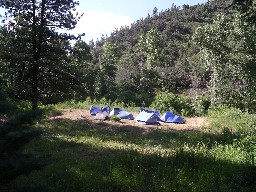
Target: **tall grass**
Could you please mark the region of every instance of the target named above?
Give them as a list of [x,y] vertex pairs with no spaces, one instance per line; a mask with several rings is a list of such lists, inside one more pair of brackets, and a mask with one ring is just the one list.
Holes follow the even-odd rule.
[[220,108],[209,110],[208,114],[210,118],[210,120],[211,128],[216,130],[217,131],[222,131],[241,132],[245,132],[250,131],[253,126],[256,125],[256,115],[254,114],[250,114],[246,112],[242,112],[241,110],[234,108],[227,108],[223,107],[225,108]]

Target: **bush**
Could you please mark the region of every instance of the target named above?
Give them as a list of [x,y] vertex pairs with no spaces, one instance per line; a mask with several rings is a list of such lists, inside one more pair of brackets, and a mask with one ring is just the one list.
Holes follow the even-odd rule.
[[241,134],[241,139],[236,141],[235,144],[238,147],[236,148],[241,148],[246,154],[247,159],[249,163],[253,166],[255,166],[256,164],[256,130],[254,128],[250,130],[252,131],[248,131]]
[[15,107],[10,100],[7,95],[1,92],[0,93],[0,114],[6,114],[11,112],[9,111],[13,111],[15,108]]
[[202,96],[199,95],[192,99],[192,105],[194,109],[194,115],[198,116],[207,114],[209,108],[211,104],[210,98],[202,95]]
[[154,99],[150,107],[158,110],[162,113],[163,113],[168,109],[172,112],[179,115],[186,116],[198,116],[206,114],[210,106],[210,99],[204,96],[198,96],[194,98],[194,99],[187,96],[180,95],[169,92],[159,92]]
[[158,110],[162,113],[169,109],[171,111],[175,113],[177,113],[178,109],[177,107],[179,102],[178,103],[178,99],[175,94],[168,92],[159,92],[156,96],[150,107]]
[[118,122],[122,119],[121,118],[115,115],[113,115],[108,118],[112,121]]

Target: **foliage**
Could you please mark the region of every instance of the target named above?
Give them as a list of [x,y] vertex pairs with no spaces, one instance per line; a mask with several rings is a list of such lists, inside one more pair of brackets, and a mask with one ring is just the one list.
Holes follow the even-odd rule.
[[254,25],[256,21],[255,8],[256,10],[256,2],[253,0],[233,0],[231,6],[235,9],[239,11],[246,20]]
[[254,125],[256,121],[256,117],[254,114],[250,114],[247,112],[242,112],[241,110],[234,108],[220,107],[213,109],[209,110],[208,114],[211,118],[211,127],[213,128],[217,128],[217,131],[221,131],[226,130],[233,132],[248,132]]
[[13,110],[14,107],[11,103],[6,94],[0,91],[0,114],[7,114],[9,111]]
[[[70,60],[69,67],[68,69],[70,74],[72,74],[77,80],[80,84],[76,87],[75,92],[72,99],[74,98],[77,99],[84,99],[88,96],[94,96],[95,74],[96,73],[95,66],[91,63],[92,59],[92,56],[90,48],[88,44],[81,40],[77,40],[72,48],[69,58]],[[58,100],[59,103],[62,100]]]
[[116,45],[109,42],[106,42],[103,47],[103,55],[100,57],[99,66],[96,76],[95,95],[97,97],[102,97],[104,96],[111,91],[115,87],[115,83],[116,71],[117,70],[116,66],[118,54],[118,48]]
[[[192,6],[188,6],[184,5],[184,9],[173,5],[169,8],[160,12],[153,10],[153,14],[132,23],[130,27],[122,27],[113,31],[109,37],[103,35],[101,39],[91,43],[93,62],[98,67],[97,79],[94,85],[95,91],[94,97],[105,97],[112,100],[123,98],[124,102],[128,103],[126,95],[121,93],[127,88],[136,95],[142,95],[147,92],[152,99],[158,91],[167,91],[175,93],[188,93],[190,90],[195,91],[204,91],[208,89],[209,77],[210,72],[204,69],[204,61],[198,57],[199,47],[191,42],[191,37],[195,28],[212,22],[215,14],[224,10],[229,15],[231,11],[225,9],[231,3],[228,1],[210,1],[204,4]],[[105,48],[109,45],[114,45],[118,47],[118,51],[114,51],[118,60],[117,62],[112,62],[113,64],[109,71],[114,71],[109,78],[113,78],[110,85],[106,86],[102,76],[108,73],[100,73],[100,67],[107,66]],[[134,97],[132,97],[132,102],[139,106],[143,102],[134,101]]]
[[193,99],[189,98],[191,97],[174,94],[170,92],[159,92],[154,99],[150,107],[158,110],[163,113],[167,110],[169,110],[174,113],[177,114],[185,116],[197,116],[206,114],[210,105],[210,103],[207,97],[201,96],[195,97],[197,98]]
[[[35,20],[33,24],[33,5],[27,2],[26,6],[22,6],[19,1],[9,5],[5,0],[1,4],[9,13],[11,27],[4,26],[1,31],[0,39],[1,55],[0,77],[4,77],[0,82],[0,86],[21,100],[38,101],[43,104],[54,104],[72,99],[83,100],[88,96],[97,100],[104,97],[108,100],[122,102],[129,105],[146,106],[150,105],[156,93],[163,90],[175,93],[188,93],[191,89],[199,91],[206,89],[209,82],[209,71],[205,70],[203,60],[198,58],[199,46],[191,43],[191,37],[195,28],[206,23],[211,23],[216,13],[223,10],[230,3],[225,1],[210,1],[204,4],[192,6],[184,5],[184,10],[174,5],[162,11],[153,10],[153,14],[132,23],[130,27],[122,27],[113,31],[109,37],[104,36],[95,42],[91,41],[89,45],[78,38],[56,31],[59,27],[65,29],[73,29],[80,18],[67,11],[75,8],[79,2],[62,0],[54,3],[45,0],[41,3],[35,3]],[[16,13],[12,6],[23,12]],[[76,40],[72,47],[69,39]],[[11,19],[14,14],[19,15],[13,20]],[[53,8],[54,12],[47,12]],[[243,101],[240,105],[247,105]],[[129,98],[132,91],[131,102]],[[57,16],[63,13],[63,17]]]
[[75,39],[75,37],[65,33],[57,32],[57,29],[73,29],[78,21],[79,17],[74,16],[71,10],[75,10],[75,7],[79,2],[63,0],[54,2],[45,0],[39,1],[18,1],[2,0],[0,5],[7,11],[4,18],[5,22],[0,37],[1,48],[0,52],[1,60],[9,67],[6,73],[10,75],[8,78],[8,87],[13,94],[21,99],[31,101],[33,109],[36,109],[39,101],[49,102],[58,100],[67,97],[73,96],[73,87],[80,84],[73,74],[69,74],[69,68],[67,55],[70,48],[69,40]]
[[145,34],[141,34],[139,37],[138,44],[137,42],[138,56],[142,66],[143,68],[145,64],[145,68],[149,70],[156,67],[157,66],[153,66],[153,64],[154,62],[159,60],[160,50],[160,45],[159,47],[160,41],[160,36],[157,30],[156,29],[152,29]]
[[241,15],[234,13],[232,22],[229,22],[230,18],[222,14],[221,13],[213,23],[197,29],[194,35],[194,41],[201,47],[205,60],[207,66],[211,73],[210,90],[212,94],[212,104],[226,104],[229,106],[238,107],[241,109],[248,109],[253,112],[252,103],[252,99],[256,90],[254,85],[255,77],[255,50],[254,52],[255,46],[255,29],[245,22]]
[[239,140],[235,142],[235,144],[237,148],[241,148],[246,154],[246,158],[249,164],[252,164],[250,165],[255,166],[256,164],[256,137],[255,124],[252,129],[248,131],[244,131],[241,136],[242,138]]
[[112,115],[109,117],[110,121],[118,122],[121,121],[121,118],[115,115]]

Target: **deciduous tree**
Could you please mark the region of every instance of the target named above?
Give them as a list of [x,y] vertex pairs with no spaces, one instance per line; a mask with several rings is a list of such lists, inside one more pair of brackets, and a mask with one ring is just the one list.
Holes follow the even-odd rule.
[[209,70],[211,71],[211,80],[210,89],[212,92],[212,99],[213,103],[225,103],[236,107],[252,109],[252,98],[255,94],[256,89],[255,84],[255,80],[256,63],[255,54],[256,50],[255,46],[256,42],[255,38],[256,32],[255,28],[246,21],[241,14],[235,13],[232,20],[222,14],[220,14],[213,24],[206,25],[197,29],[194,35],[194,40],[201,48],[202,53]]

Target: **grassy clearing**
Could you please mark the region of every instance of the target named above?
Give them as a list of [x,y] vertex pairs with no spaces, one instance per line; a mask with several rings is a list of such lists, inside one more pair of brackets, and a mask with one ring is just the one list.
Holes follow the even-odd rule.
[[[26,152],[49,159],[50,163],[40,171],[34,171],[28,175],[21,176],[12,182],[2,186],[2,190],[14,191],[21,187],[33,185],[41,187],[41,191],[131,191],[255,191],[256,187],[255,182],[256,173],[255,164],[253,163],[255,146],[253,142],[254,135],[245,138],[242,133],[249,132],[250,126],[244,128],[243,132],[235,127],[239,124],[240,118],[235,118],[233,124],[226,124],[223,130],[223,117],[228,122],[228,116],[235,116],[232,110],[232,115],[218,114],[219,122],[212,112],[210,118],[214,120],[209,128],[205,128],[201,131],[182,131],[151,129],[147,132],[141,128],[133,126],[115,126],[102,122],[93,122],[85,120],[71,120],[65,119],[43,120],[37,124],[43,132],[42,138],[34,140],[27,145]],[[256,117],[250,116],[250,120]]]

